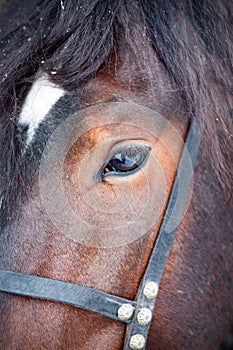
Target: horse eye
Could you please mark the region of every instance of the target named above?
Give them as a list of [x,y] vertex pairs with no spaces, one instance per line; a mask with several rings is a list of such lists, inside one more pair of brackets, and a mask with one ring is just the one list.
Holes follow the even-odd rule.
[[130,145],[126,146],[119,148],[112,154],[111,158],[107,160],[101,170],[100,174],[102,178],[109,176],[125,176],[130,175],[140,170],[145,164],[149,156],[151,149],[149,146],[143,145]]

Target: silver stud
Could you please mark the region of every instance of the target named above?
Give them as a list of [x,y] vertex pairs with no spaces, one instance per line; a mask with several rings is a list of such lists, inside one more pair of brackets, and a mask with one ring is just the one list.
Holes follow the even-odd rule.
[[134,310],[134,307],[130,304],[122,304],[118,310],[118,318],[121,320],[126,320],[130,319],[133,314]]
[[143,292],[144,296],[148,299],[153,299],[157,296],[158,290],[158,284],[154,282],[150,281],[152,282],[147,282],[144,288]]
[[150,309],[148,308],[142,308],[137,315],[137,320],[140,325],[146,325],[151,321],[152,317],[152,313]]
[[146,341],[145,342],[145,337],[141,334],[136,334],[134,335],[130,338],[129,347],[134,350],[140,350],[144,348]]

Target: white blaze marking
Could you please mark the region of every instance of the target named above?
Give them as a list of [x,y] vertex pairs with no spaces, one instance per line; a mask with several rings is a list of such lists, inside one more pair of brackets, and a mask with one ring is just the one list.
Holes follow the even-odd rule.
[[27,96],[25,101],[21,112],[19,118],[19,123],[24,125],[28,125],[27,142],[27,146],[32,142],[35,132],[39,125],[48,114],[51,109],[56,103],[66,92],[61,88],[49,81],[47,75],[41,75],[33,84]]

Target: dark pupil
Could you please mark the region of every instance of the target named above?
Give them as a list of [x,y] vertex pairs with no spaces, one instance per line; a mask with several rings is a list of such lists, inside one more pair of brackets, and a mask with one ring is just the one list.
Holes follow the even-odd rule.
[[129,155],[124,155],[121,153],[117,153],[119,154],[114,155],[114,158],[110,160],[105,169],[105,173],[108,172],[112,171],[119,172],[125,172],[130,171],[138,167],[140,163],[140,161],[141,155],[139,154],[132,155],[128,156]]

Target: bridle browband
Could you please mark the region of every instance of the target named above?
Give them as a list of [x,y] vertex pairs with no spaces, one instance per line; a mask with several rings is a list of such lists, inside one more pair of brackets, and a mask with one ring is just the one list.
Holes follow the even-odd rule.
[[[67,282],[4,270],[0,270],[0,291],[25,296],[55,301],[71,305],[102,314],[113,319],[122,321],[128,323],[127,328],[124,346],[124,350],[131,350],[129,349],[141,350],[145,349],[147,340],[148,333],[152,319],[159,286],[166,264],[186,202],[189,192],[192,179],[192,173],[187,165],[187,154],[193,171],[198,153],[201,138],[199,129],[196,121],[194,118],[190,124],[188,133],[182,153],[176,177],[169,200],[164,218],[154,247],[144,275],[139,286],[135,300],[133,301],[106,293],[95,289]],[[182,189],[182,197],[178,206],[177,204],[178,194]],[[175,219],[175,224],[171,225],[171,218]],[[170,226],[174,226],[171,231]]]

